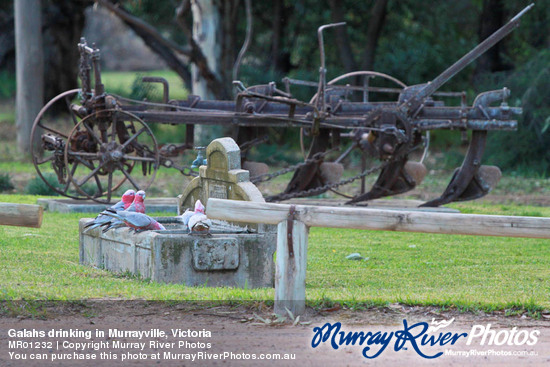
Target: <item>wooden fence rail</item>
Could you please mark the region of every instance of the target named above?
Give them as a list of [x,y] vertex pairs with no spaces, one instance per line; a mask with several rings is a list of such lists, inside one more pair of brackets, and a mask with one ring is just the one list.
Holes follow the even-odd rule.
[[274,224],[278,225],[275,289],[275,312],[283,314],[286,306],[297,315],[305,312],[305,284],[308,232],[309,226],[324,227],[447,234],[466,235],[537,238],[550,239],[550,218],[449,213],[418,211],[403,211],[360,208],[349,208],[279,204],[239,201],[210,198],[207,204],[207,214],[209,218],[239,222]]

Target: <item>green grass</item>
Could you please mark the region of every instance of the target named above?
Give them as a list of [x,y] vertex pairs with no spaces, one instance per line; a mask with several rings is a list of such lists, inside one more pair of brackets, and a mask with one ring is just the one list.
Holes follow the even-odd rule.
[[[452,308],[467,311],[483,311],[506,310],[507,315],[525,311],[535,316],[550,308],[550,240],[461,236],[312,228],[309,236],[307,281],[306,288],[308,304],[318,307],[339,301],[352,308],[387,305],[396,302],[411,305],[437,306],[443,309]],[[0,226],[1,249],[0,254],[0,299],[19,300],[136,299],[159,300],[223,300],[227,302],[246,300],[273,300],[274,289],[247,289],[192,287],[156,283],[123,274],[118,274],[78,264],[78,220],[84,214],[64,214],[45,212],[42,229]],[[550,208],[507,205],[480,204],[454,204],[464,212],[517,215],[528,214],[550,217]],[[0,201],[34,203],[37,197],[16,195],[0,195]],[[346,256],[356,251],[368,259],[364,261],[346,260]]]
[[[136,78],[136,77],[149,76],[156,76],[165,78],[169,84],[169,98],[178,100],[187,99],[188,92],[184,87],[182,79],[174,72],[170,70],[157,70],[159,71],[136,72],[106,71],[102,71],[101,76],[107,92],[118,94],[125,96],[129,96],[132,91],[132,85]],[[154,85],[155,90],[154,94],[159,102],[162,98],[162,88],[160,84],[155,83]]]
[[0,110],[0,122],[4,122],[12,124],[15,123],[15,109],[10,107],[4,110]]
[[30,156],[29,158],[29,162],[13,161],[0,161],[0,172],[21,173],[36,173],[35,167],[30,161]]

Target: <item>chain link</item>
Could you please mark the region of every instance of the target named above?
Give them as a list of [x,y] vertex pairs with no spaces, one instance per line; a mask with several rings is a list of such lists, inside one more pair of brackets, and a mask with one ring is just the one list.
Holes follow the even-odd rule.
[[292,193],[284,194],[284,193],[266,197],[264,198],[268,202],[288,200],[293,198],[314,196],[315,195],[320,194],[328,190],[336,188],[353,182],[360,178],[371,174],[382,169],[390,163],[386,161],[386,163],[378,165],[374,167],[367,169],[353,177],[346,179],[342,180],[338,182],[310,189]]
[[369,168],[354,176],[335,183],[327,184],[323,186],[313,188],[293,193],[283,193],[265,197],[266,202],[281,201],[299,197],[307,197],[317,195],[329,190],[337,188],[337,187],[349,184],[361,178],[383,169],[391,163],[406,156],[417,148],[413,147],[407,150],[406,153],[402,153],[391,159],[374,167]]
[[[181,166],[177,164],[170,160],[163,160],[161,156],[161,165],[168,168],[173,168],[179,171],[182,175],[190,177],[196,177],[198,176],[198,172],[192,169],[191,167],[187,166]],[[170,164],[166,164],[167,161],[170,161]]]
[[269,174],[265,174],[257,176],[251,178],[250,181],[255,184],[259,183],[266,182],[281,175],[294,171],[311,163],[314,163],[322,160],[328,154],[339,150],[339,148],[332,148],[332,149],[322,152],[315,153],[312,157],[307,159],[303,162],[287,167],[275,172]]

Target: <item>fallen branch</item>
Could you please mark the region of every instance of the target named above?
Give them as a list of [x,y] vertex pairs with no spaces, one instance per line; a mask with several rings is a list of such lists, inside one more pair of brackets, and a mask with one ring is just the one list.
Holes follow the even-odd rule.
[[41,227],[43,214],[43,208],[38,205],[20,204],[4,203],[0,203],[0,225],[20,226],[37,228]]

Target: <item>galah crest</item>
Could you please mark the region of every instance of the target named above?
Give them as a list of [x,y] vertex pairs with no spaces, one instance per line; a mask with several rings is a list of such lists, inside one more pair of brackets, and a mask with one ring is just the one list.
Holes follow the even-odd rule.
[[[121,200],[109,208],[115,210],[122,210],[127,208],[131,205],[134,200],[135,194],[135,190],[129,189],[122,195]],[[92,221],[88,222],[85,226],[85,232],[103,225],[107,225],[112,219],[112,218],[103,214],[103,211]]]

